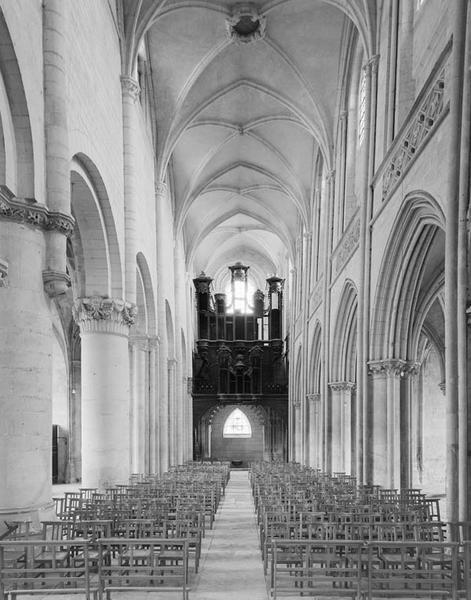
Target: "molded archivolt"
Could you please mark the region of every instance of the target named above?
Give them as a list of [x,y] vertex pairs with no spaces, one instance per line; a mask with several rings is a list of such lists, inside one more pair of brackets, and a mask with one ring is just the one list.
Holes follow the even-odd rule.
[[71,174],[71,210],[77,224],[80,247],[79,251],[75,253],[77,257],[82,256],[83,264],[77,266],[82,272],[83,289],[77,291],[80,296],[100,295],[115,298],[122,298],[123,294],[122,272],[120,252],[117,233],[111,207],[105,186],[97,168],[89,158],[82,154],[78,154],[72,159]]
[[9,186],[12,192],[21,198],[35,198],[33,147],[30,119],[25,92],[18,63],[13,45],[3,14],[0,8],[0,120],[2,125],[0,129],[0,184],[5,184]]
[[168,359],[175,359],[175,341],[173,320],[172,313],[169,302],[165,299],[166,319],[166,328],[168,348]]
[[[425,292],[421,287],[425,276],[430,277],[428,262],[433,259],[437,260],[437,246],[440,242],[439,234],[444,232],[444,215],[438,203],[426,192],[416,191],[406,196],[392,229],[382,262],[375,299],[372,328],[372,344],[370,356],[375,359],[396,358],[415,360],[413,340],[417,341],[418,330],[414,331],[413,315],[417,312]],[[434,280],[440,273],[435,272]],[[443,250],[440,257],[444,258]],[[435,269],[440,269],[440,264]]]
[[311,393],[320,393],[321,389],[321,359],[322,337],[322,329],[319,321],[316,321],[311,345],[310,364],[309,370],[308,389]]
[[157,330],[156,326],[155,299],[151,275],[146,259],[142,253],[138,253],[137,258],[137,300],[138,312],[136,326],[137,331],[150,335],[156,335]]
[[358,303],[356,287],[352,281],[347,280],[344,285],[338,309],[334,333],[332,352],[332,381],[343,381],[356,382],[357,329],[357,315]]

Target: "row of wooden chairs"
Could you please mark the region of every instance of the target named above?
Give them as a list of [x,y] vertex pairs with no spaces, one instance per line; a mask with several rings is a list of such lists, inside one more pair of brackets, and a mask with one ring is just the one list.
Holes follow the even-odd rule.
[[162,590],[182,592],[183,600],[187,599],[191,576],[198,572],[205,526],[212,527],[215,514],[229,477],[229,462],[209,465],[194,464],[182,466],[161,477],[134,474],[128,483],[105,490],[83,488],[56,501],[57,520],[42,522],[42,530],[33,534],[28,523],[9,524],[6,541],[0,541],[0,599],[31,593],[68,593],[83,593],[86,598],[108,596],[115,591],[153,588]]
[[[341,474],[330,475],[295,464],[257,463],[251,466],[250,477],[256,509],[265,574],[270,577],[270,588],[274,597],[284,593],[369,599],[383,597],[468,598],[470,577],[469,546],[471,523],[446,524],[441,522],[438,501],[430,502],[420,490],[384,490],[378,486],[355,486],[355,478]],[[453,541],[447,541],[447,533]]]

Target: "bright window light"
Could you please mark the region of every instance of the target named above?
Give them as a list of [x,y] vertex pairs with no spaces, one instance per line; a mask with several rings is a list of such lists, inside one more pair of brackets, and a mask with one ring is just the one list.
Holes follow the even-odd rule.
[[223,430],[223,438],[252,438],[252,429],[249,421],[247,417],[240,409],[236,408],[229,415],[225,422]]

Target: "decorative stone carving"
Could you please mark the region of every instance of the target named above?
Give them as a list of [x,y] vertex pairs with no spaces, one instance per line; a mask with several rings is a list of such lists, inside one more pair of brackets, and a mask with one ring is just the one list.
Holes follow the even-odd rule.
[[336,252],[335,267],[335,274],[338,274],[346,264],[357,247],[359,242],[360,232],[360,219],[356,218],[348,228],[341,240]]
[[257,7],[251,3],[242,3],[234,6],[231,17],[226,19],[226,32],[228,36],[233,42],[246,44],[257,41],[261,39],[265,36],[266,24],[266,17],[260,14]]
[[134,334],[129,338],[129,344],[140,350],[144,351],[148,351],[149,349],[149,340],[150,342],[149,336],[145,335],[146,334],[142,335]]
[[371,72],[369,73],[373,73],[377,72],[380,57],[379,54],[375,54],[377,55],[374,55],[364,64],[363,69],[366,73]]
[[52,270],[46,270],[42,272],[43,283],[44,289],[50,298],[54,298],[62,294],[66,293],[71,284],[71,280],[68,274],[64,272]]
[[160,197],[168,195],[167,194],[168,188],[166,183],[164,181],[160,181],[155,183],[155,194]]
[[356,383],[354,382],[344,381],[340,381],[338,382],[331,382],[328,384],[332,391],[352,391],[356,389]]
[[135,103],[139,97],[140,91],[140,87],[138,83],[134,78],[127,76],[122,76],[121,81],[122,91],[123,95],[129,97]]
[[446,395],[446,381],[443,381],[439,383],[438,386],[441,391],[443,395]]
[[9,283],[8,274],[8,262],[4,259],[0,259],[0,288],[3,287],[8,287]]
[[188,394],[192,394],[193,388],[193,378],[191,377],[187,377],[187,392]]
[[413,376],[417,374],[420,368],[420,363],[412,361],[408,361],[401,359],[386,359],[382,360],[368,361],[368,375],[392,375],[398,377],[404,377]]
[[74,317],[81,329],[81,333],[98,332],[127,335],[130,326],[134,324],[137,313],[137,307],[133,304],[120,299],[114,299],[98,296],[76,299],[74,305]]
[[312,312],[318,308],[322,302],[323,298],[323,281],[321,278],[317,283],[311,295],[311,301],[310,299],[311,304],[310,308],[311,312]]
[[63,213],[49,211],[46,206],[38,204],[28,204],[14,196],[6,186],[0,186],[0,218],[9,220],[48,230],[55,230],[68,237],[72,235],[75,225],[75,221],[71,215],[67,215]]
[[423,101],[417,108],[410,118],[410,123],[400,138],[396,140],[394,145],[395,149],[389,161],[389,165],[383,175],[382,186],[382,195],[383,201],[391,195],[431,134],[435,128],[439,119],[445,108],[445,68],[442,68],[437,77],[427,92]]
[[320,402],[321,398],[321,394],[319,393],[312,393],[306,395],[307,400],[313,403],[315,403]]

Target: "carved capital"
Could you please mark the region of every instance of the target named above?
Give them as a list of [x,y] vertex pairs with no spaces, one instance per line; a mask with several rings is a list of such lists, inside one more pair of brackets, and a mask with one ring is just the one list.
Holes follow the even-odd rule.
[[138,83],[134,78],[127,76],[121,76],[121,83],[123,96],[128,97],[134,102],[136,102],[139,96],[140,92],[140,87]]
[[75,225],[75,221],[72,216],[62,213],[49,211],[47,207],[43,205],[35,203],[28,203],[15,197],[6,186],[0,186],[0,219],[10,220],[46,230],[54,230],[68,237],[72,235]]
[[193,387],[193,378],[191,377],[187,377],[187,393],[190,394],[192,393]]
[[420,368],[420,363],[412,361],[408,361],[401,359],[383,359],[385,360],[368,361],[368,375],[383,375],[399,377],[403,377],[413,376],[417,374]]
[[160,336],[156,335],[150,335],[152,336],[148,336],[148,344],[150,349],[156,349],[160,344],[160,340],[161,342]]
[[346,121],[346,120],[348,116],[348,111],[346,110],[341,110],[339,114],[339,120],[342,121]]
[[74,304],[74,317],[77,323],[80,325],[81,333],[110,333],[128,336],[130,326],[134,324],[137,313],[137,306],[121,299],[114,299],[98,296],[77,299]]
[[167,360],[167,364],[168,370],[175,370],[178,362],[175,358],[170,358]]
[[65,293],[71,284],[71,280],[68,274],[64,272],[52,270],[45,270],[42,274],[44,289],[47,294],[50,298],[54,298]]
[[312,393],[306,395],[307,400],[312,403],[316,403],[320,402],[321,398],[321,394],[319,393]]
[[441,391],[443,395],[446,395],[446,381],[444,380],[438,384],[438,386]]
[[140,350],[144,351],[148,351],[149,349],[149,336],[145,335],[134,334],[129,337],[129,344],[134,347]]
[[161,181],[155,183],[155,192],[156,196],[161,197],[163,197],[167,196],[168,188],[167,184],[163,181]]
[[376,54],[369,58],[367,62],[363,65],[363,69],[367,75],[371,74],[372,73],[376,73],[378,68],[380,54]]
[[8,271],[8,263],[5,259],[1,258],[0,259],[0,288],[9,286]]
[[331,382],[328,384],[330,388],[334,391],[351,391],[356,389],[356,383],[347,381],[340,381],[338,382]]

